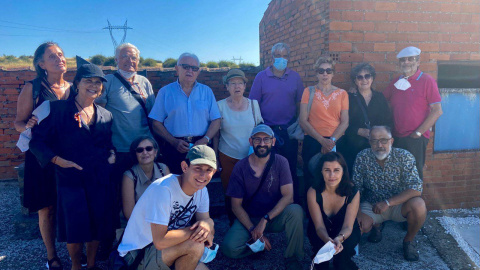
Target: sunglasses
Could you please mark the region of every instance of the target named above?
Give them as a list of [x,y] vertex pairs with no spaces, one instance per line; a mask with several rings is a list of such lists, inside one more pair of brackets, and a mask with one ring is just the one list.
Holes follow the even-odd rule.
[[361,76],[363,75],[358,75],[357,74],[356,79],[360,81],[361,80],[366,79],[364,80],[368,80],[373,77],[372,76],[371,74],[364,74],[366,75]]
[[402,63],[407,61],[408,60],[409,62],[413,62],[416,61],[416,56],[411,56],[409,57],[405,57],[399,58],[399,61],[402,62]]
[[143,153],[144,149],[145,150],[148,152],[149,152],[153,151],[154,147],[152,146],[148,146],[144,148],[142,147],[138,147],[135,149],[136,153]]
[[327,74],[331,74],[333,73],[333,69],[329,68],[326,69],[320,68],[318,70],[317,68],[317,73],[320,74],[324,74],[325,71]]
[[194,73],[195,72],[199,71],[200,68],[197,66],[193,66],[186,64],[179,64],[179,67],[180,65],[183,69],[187,70],[191,69]]

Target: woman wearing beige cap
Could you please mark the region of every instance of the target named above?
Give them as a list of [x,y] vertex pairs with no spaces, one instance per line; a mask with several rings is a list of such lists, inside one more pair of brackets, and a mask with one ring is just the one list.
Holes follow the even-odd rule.
[[[223,188],[225,192],[235,163],[249,155],[249,141],[250,133],[256,125],[263,122],[258,102],[244,97],[245,88],[248,80],[245,76],[244,72],[239,69],[231,69],[223,78],[223,82],[231,96],[217,102],[222,119],[219,133],[214,139],[214,147],[222,167],[221,178]],[[231,209],[230,197],[225,197],[227,214],[231,223],[234,221],[235,217]]]

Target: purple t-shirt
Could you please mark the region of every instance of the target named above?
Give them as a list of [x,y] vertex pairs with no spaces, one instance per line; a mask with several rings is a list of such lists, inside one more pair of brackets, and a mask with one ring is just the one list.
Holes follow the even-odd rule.
[[[293,183],[290,172],[288,162],[283,156],[276,154],[274,162],[261,188],[251,202],[249,207],[245,209],[250,217],[262,217],[276,205],[282,196],[280,187],[284,185]],[[249,199],[257,189],[262,177],[255,177],[255,172],[251,167],[248,160],[248,156],[238,162],[234,167],[227,189],[226,195],[235,198],[241,198],[245,200]]]
[[258,73],[255,78],[248,98],[257,100],[259,103],[262,116],[266,125],[287,125],[296,116],[296,104],[300,102],[304,89],[302,80],[299,74],[292,70],[287,68],[284,74],[281,78],[275,76],[270,67]]

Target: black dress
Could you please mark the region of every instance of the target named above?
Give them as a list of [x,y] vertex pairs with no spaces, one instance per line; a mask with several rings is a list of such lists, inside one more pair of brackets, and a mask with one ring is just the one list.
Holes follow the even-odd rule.
[[36,129],[30,144],[31,151],[37,158],[41,166],[45,167],[51,164],[50,160],[57,155],[67,160],[72,161],[81,166],[83,170],[55,166],[55,175],[57,183],[57,207],[58,241],[62,242],[73,243],[89,242],[93,240],[101,240],[107,233],[111,227],[110,210],[112,206],[112,186],[109,180],[111,166],[107,160],[110,155],[110,150],[114,149],[111,139],[112,114],[100,106],[94,105],[96,118],[90,126],[83,123],[81,129],[74,117],[78,111],[74,100],[52,102],[49,116]]
[[[355,246],[359,243],[361,236],[360,228],[356,219],[355,220],[351,235],[343,242],[343,250],[333,257],[334,269],[341,270],[358,269],[358,267],[351,259],[355,254]],[[323,207],[323,199],[320,191],[316,191],[316,199],[321,211],[322,217],[328,234],[331,239],[335,238],[341,230],[343,225],[346,213],[347,207],[351,202],[358,191],[354,189],[351,196],[347,196],[343,206],[336,214],[329,217],[325,213]],[[310,217],[309,225],[307,231],[307,236],[313,248],[314,257],[318,251],[325,243],[320,239],[316,233],[314,224]],[[329,261],[318,264],[315,265],[315,269],[329,269]]]
[[[23,206],[29,209],[30,212],[35,212],[46,207],[52,206],[56,204],[56,185],[54,175],[54,168],[52,163],[43,168],[40,165],[35,157],[29,149],[25,154],[24,188],[24,197]],[[32,92],[37,91],[38,93],[38,100],[34,100],[33,109],[39,106],[45,101],[55,101],[59,99],[51,88],[45,78],[37,78],[28,82],[33,85]],[[76,95],[71,92],[68,99],[72,98]],[[31,130],[33,131],[37,128],[36,126]]]
[[[348,93],[349,97],[349,125],[341,141],[338,142],[337,150],[343,154],[349,170],[350,176],[352,176],[353,171],[352,171],[355,159],[358,153],[363,150],[370,147],[369,140],[357,134],[359,128],[367,128],[367,124],[361,106],[363,106],[366,110],[371,127],[379,125],[386,125],[392,128],[393,122],[391,112],[387,102],[383,94],[379,92],[372,90],[372,97],[367,107],[365,100],[361,94],[353,93]],[[360,100],[361,105],[359,103]]]

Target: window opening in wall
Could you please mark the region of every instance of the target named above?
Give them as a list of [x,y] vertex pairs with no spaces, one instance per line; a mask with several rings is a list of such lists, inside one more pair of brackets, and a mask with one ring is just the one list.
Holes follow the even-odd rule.
[[334,61],[339,61],[339,54],[330,54],[330,58]]

